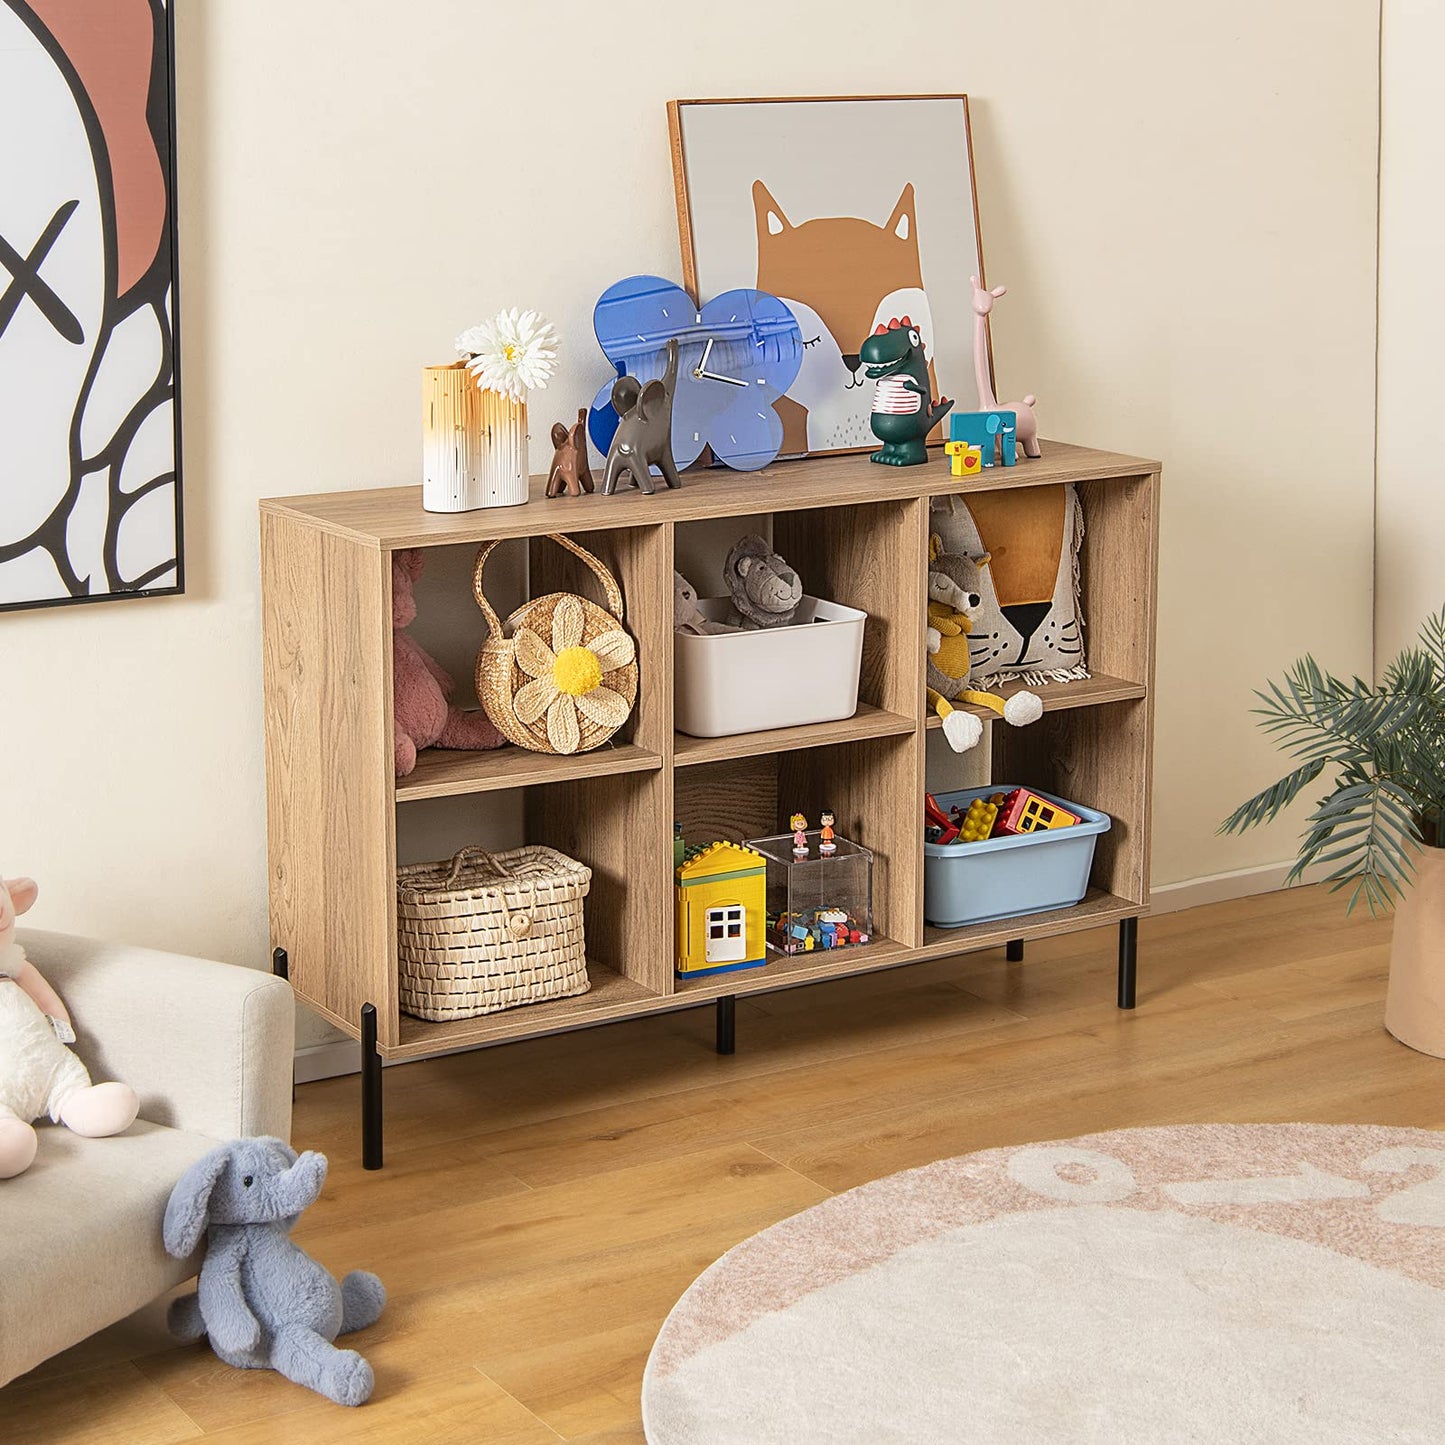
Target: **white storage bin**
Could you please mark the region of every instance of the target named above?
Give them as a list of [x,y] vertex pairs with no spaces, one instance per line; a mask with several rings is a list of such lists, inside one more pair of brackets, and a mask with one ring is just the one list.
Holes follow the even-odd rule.
[[[675,692],[674,721],[676,729],[692,736],[714,737],[844,719],[855,714],[866,612],[804,595],[791,625],[782,628],[739,631],[710,635],[675,632]],[[730,598],[699,599],[699,609],[709,620],[724,621],[731,609]]]

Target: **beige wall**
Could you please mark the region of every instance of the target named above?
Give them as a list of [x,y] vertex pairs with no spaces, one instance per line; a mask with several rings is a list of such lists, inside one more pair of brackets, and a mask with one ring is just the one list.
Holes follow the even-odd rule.
[[390,0],[179,0],[188,597],[0,617],[11,690],[6,737],[24,764],[7,781],[4,863],[43,880],[39,924],[108,933],[261,965],[266,949],[255,500],[268,494],[413,481],[418,470],[418,368],[446,357],[455,331],[505,304],[535,304],[556,319],[568,343],[555,398],[559,414],[589,394],[603,372],[589,336],[590,305],[602,286],[631,271],[679,272],[664,111],[669,96],[960,90],[973,94],[981,214],[992,279],[1011,286],[995,317],[1000,385],[1036,391],[1046,434],[1160,456],[1166,463],[1158,709],[1157,881],[1170,882],[1286,857],[1288,832],[1224,841],[1212,832],[1223,809],[1270,776],[1272,761],[1245,718],[1249,686],[1307,647],[1337,667],[1368,668],[1376,90],[1374,4],[1227,0],[1202,8],[1130,0],[917,6],[890,24],[873,0],[669,6],[655,24],[592,3],[399,5]]
[[1382,29],[1382,130],[1380,212],[1379,410],[1376,587],[1377,665],[1381,665],[1415,635],[1424,616],[1445,604],[1445,409],[1441,402],[1445,332],[1445,267],[1441,267],[1445,209],[1439,182],[1445,173],[1445,105],[1441,101],[1439,62],[1445,51],[1445,10],[1434,0],[1385,0]]

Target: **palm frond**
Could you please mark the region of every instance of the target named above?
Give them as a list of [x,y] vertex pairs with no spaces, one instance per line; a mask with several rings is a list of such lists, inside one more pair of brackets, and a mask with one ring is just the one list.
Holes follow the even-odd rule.
[[1373,911],[1389,907],[1412,881],[1415,850],[1445,841],[1445,610],[1425,621],[1417,645],[1405,648],[1385,667],[1378,684],[1328,674],[1307,655],[1256,694],[1260,729],[1298,766],[1243,804],[1220,825],[1220,832],[1233,833],[1273,821],[1317,778],[1334,768],[1332,787],[1309,814],[1289,882],[1321,867],[1332,888],[1350,888],[1349,909],[1363,902]]
[[1219,826],[1218,831],[1225,834],[1241,832],[1250,827],[1271,821],[1307,787],[1319,777],[1325,766],[1325,759],[1317,759],[1304,765],[1285,776],[1247,801]]
[[1402,893],[1413,874],[1413,852],[1422,839],[1408,797],[1403,797],[1389,779],[1342,779],[1339,787],[1316,808],[1288,881],[1299,881],[1306,871],[1316,866],[1329,867],[1326,878],[1333,891],[1354,884],[1347,908],[1351,912],[1363,898],[1372,913],[1389,907]]
[[1445,673],[1445,605],[1440,611],[1427,617],[1420,632],[1420,649],[1432,659],[1441,671]]

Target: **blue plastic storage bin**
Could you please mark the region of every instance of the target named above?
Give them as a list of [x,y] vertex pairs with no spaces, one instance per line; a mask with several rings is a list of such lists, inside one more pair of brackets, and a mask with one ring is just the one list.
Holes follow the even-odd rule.
[[[1110,816],[1036,789],[1030,790],[1081,817],[1081,823],[1065,828],[956,844],[924,843],[924,917],[933,926],[950,927],[1003,919],[1071,906],[1085,897],[1097,837],[1111,828]],[[992,785],[936,795],[936,801],[946,813],[954,804],[964,809],[975,799],[1013,790],[1015,784]]]

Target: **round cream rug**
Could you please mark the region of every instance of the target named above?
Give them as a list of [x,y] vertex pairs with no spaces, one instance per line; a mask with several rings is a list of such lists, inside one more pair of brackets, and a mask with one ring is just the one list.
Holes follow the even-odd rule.
[[1445,1133],[1368,1127],[1220,1125],[1129,1130],[973,1154],[881,1180],[818,1205],[738,1245],[694,1282],[666,1320],[646,1366],[642,1409],[649,1445],[799,1445],[1078,1442],[1118,1445],[1440,1442],[1445,1436]]

